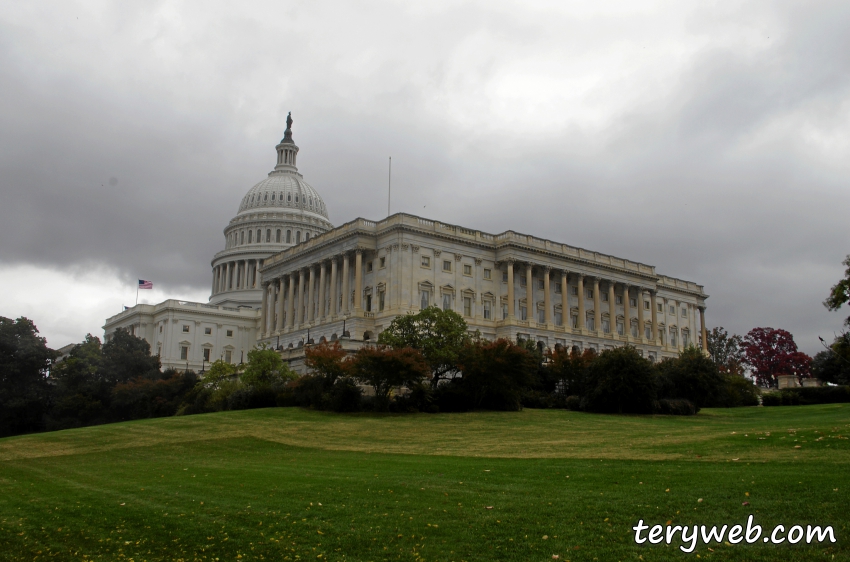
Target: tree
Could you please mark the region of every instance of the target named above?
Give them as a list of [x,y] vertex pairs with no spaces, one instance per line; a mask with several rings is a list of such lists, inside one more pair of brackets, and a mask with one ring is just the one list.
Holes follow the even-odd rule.
[[815,355],[812,362],[812,375],[821,381],[844,385],[850,384],[850,332],[845,332],[837,337],[827,350],[822,351]]
[[707,333],[707,344],[709,355],[720,372],[739,374],[743,374],[742,364],[743,362],[743,338],[736,334],[730,336],[726,330],[722,327],[716,327]]
[[56,352],[47,347],[45,338],[38,336],[38,330],[32,321],[24,317],[14,320],[0,316],[0,436],[40,430],[43,428],[44,416],[48,408],[49,388],[47,381],[47,374],[52,362],[56,356]]
[[532,384],[537,364],[535,356],[525,348],[506,339],[500,339],[493,342],[476,340],[467,344],[462,350],[460,358],[460,366],[463,378],[461,383],[473,400],[473,407],[500,410],[520,410],[522,392]]
[[241,377],[242,383],[257,388],[266,388],[298,378],[283,362],[278,352],[264,344],[259,347],[254,347],[247,355],[248,361],[245,369]]
[[147,341],[142,338],[131,335],[126,329],[120,328],[113,333],[111,338],[102,347],[102,361],[100,367],[100,376],[111,385],[123,382],[127,382],[141,376],[158,377],[161,364],[158,357],[150,355],[150,346]]
[[558,346],[552,351],[547,352],[546,368],[558,382],[556,390],[564,396],[581,396],[584,392],[584,385],[587,375],[587,370],[596,356],[595,352],[589,348],[580,353],[575,349]]
[[701,351],[692,345],[680,352],[679,358],[664,360],[657,366],[661,380],[662,398],[689,400],[699,409],[716,405],[722,393],[726,381],[713,359],[705,356]]
[[323,342],[318,345],[305,348],[305,364],[313,373],[324,378],[325,385],[329,388],[333,386],[338,379],[346,376],[349,370],[349,364],[346,360],[348,354],[336,340],[334,343]]
[[[830,294],[823,304],[831,311],[838,309],[850,300],[850,255],[841,263],[847,267],[844,278],[831,288]],[[850,326],[850,315],[845,321],[845,325]]]
[[590,411],[616,413],[651,413],[656,395],[653,366],[648,360],[643,358],[634,347],[626,346],[605,350],[595,359],[588,369],[587,390],[585,397],[585,409]]
[[388,409],[390,392],[397,387],[412,387],[426,379],[430,374],[428,363],[419,350],[411,348],[396,349],[388,346],[363,346],[355,353],[351,367],[353,376],[362,383],[370,385],[374,390],[377,409]]
[[198,383],[214,391],[218,390],[229,381],[233,380],[233,376],[238,372],[237,366],[222,359],[213,362],[204,374],[203,379]]
[[395,349],[412,348],[419,350],[429,366],[432,375],[431,384],[435,388],[441,379],[448,374],[457,370],[459,353],[470,339],[467,324],[459,314],[449,310],[444,310],[432,305],[415,314],[409,314],[396,317],[385,330],[379,333],[378,344],[391,346]]
[[59,429],[108,422],[108,410],[110,403],[112,386],[100,376],[102,360],[102,347],[100,339],[88,333],[83,342],[74,346],[65,359],[58,362],[52,367],[50,378],[54,381],[52,405],[49,417],[48,429]]
[[752,369],[758,383],[763,386],[775,386],[777,381],[776,377],[784,374],[795,375],[801,378],[809,376],[810,358],[806,355],[799,352],[791,334],[785,330],[769,328],[754,328],[743,338],[744,354],[744,362]]

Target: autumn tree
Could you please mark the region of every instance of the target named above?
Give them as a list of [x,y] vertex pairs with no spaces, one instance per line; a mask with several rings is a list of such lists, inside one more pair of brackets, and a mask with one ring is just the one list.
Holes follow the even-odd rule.
[[583,394],[588,367],[596,356],[595,351],[589,348],[580,353],[577,349],[569,349],[563,346],[556,346],[556,348],[546,353],[546,368],[549,372],[551,377],[559,381],[556,390],[565,396],[579,396]]
[[758,383],[763,386],[775,386],[777,382],[777,376],[786,374],[804,378],[810,376],[811,359],[803,353],[799,352],[791,334],[785,330],[769,328],[756,328],[752,330],[743,338],[744,362],[751,368]]
[[323,377],[326,386],[331,387],[335,384],[337,380],[347,375],[349,370],[349,364],[346,360],[348,354],[337,341],[331,343],[323,342],[318,345],[305,348],[305,364],[313,374]]
[[730,336],[726,330],[722,327],[716,327],[707,333],[707,345],[710,358],[721,372],[737,374],[743,374],[742,364],[744,359],[743,338],[736,334]]
[[390,394],[394,388],[405,387],[410,388],[423,382],[430,374],[429,365],[419,350],[411,348],[396,349],[388,346],[362,346],[355,354],[351,363],[351,374],[358,380],[374,389],[377,409],[386,410],[389,404]]
[[439,381],[457,369],[459,355],[464,346],[470,339],[467,325],[462,316],[451,310],[443,310],[436,306],[431,306],[417,313],[398,316],[379,334],[378,344],[391,346],[395,349],[412,348],[419,350],[429,366],[432,377],[430,382],[435,389]]

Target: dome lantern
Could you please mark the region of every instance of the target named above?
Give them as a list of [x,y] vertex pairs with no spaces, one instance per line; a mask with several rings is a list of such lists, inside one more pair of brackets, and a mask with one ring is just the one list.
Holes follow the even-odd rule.
[[284,137],[276,147],[277,153],[277,164],[274,171],[290,172],[297,173],[296,158],[299,148],[293,143],[291,126],[293,122],[290,111],[286,119],[287,126]]

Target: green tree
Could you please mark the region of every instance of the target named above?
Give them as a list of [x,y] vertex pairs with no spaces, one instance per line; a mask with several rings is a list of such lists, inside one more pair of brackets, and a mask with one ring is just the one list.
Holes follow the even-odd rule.
[[246,385],[258,388],[267,388],[291,380],[295,380],[297,377],[282,360],[278,352],[264,344],[258,347],[254,347],[247,355],[248,362],[241,376],[241,381]]
[[547,360],[545,367],[549,372],[551,377],[558,381],[556,391],[565,396],[581,396],[584,392],[584,386],[587,375],[587,371],[596,356],[595,351],[589,348],[580,353],[574,349],[569,350],[565,347],[556,347],[555,350],[547,352]]
[[377,409],[385,410],[389,407],[390,393],[394,388],[403,387],[410,388],[423,382],[429,375],[429,367],[421,352],[412,348],[405,348],[397,349],[382,345],[361,347],[355,354],[351,366],[352,376],[363,383],[370,385],[374,390]]
[[716,327],[707,333],[707,344],[709,355],[717,367],[720,372],[725,372],[737,374],[743,374],[744,371],[742,366],[744,358],[743,339],[741,336],[734,334],[730,336],[726,330],[722,327]]
[[419,350],[427,362],[432,376],[431,383],[433,388],[450,373],[457,371],[459,354],[470,338],[467,325],[463,318],[455,312],[431,306],[415,314],[409,314],[396,317],[385,330],[379,333],[378,344],[391,346],[395,349],[412,348]]
[[716,405],[721,395],[726,381],[713,360],[703,354],[701,350],[693,346],[689,346],[679,353],[679,357],[662,361],[657,367],[663,380],[661,397],[674,399],[679,398],[686,399],[693,403],[698,409]]
[[32,321],[24,317],[14,320],[0,316],[0,435],[9,435],[39,430],[44,427],[44,416],[49,406],[49,387],[47,381],[47,374],[52,362],[56,356],[56,352],[47,347],[45,338],[38,336],[38,330]]
[[120,328],[113,332],[111,337],[102,347],[102,358],[100,366],[100,376],[111,385],[129,381],[141,376],[158,378],[160,366],[159,356],[151,356],[149,343],[142,338],[132,335],[125,329]]
[[73,348],[65,359],[58,362],[51,369],[51,378],[54,382],[52,394],[52,406],[49,417],[49,429],[59,429],[107,422],[112,386],[101,377],[100,372],[102,360],[102,348],[100,339],[87,333],[85,340]]
[[523,346],[518,345],[506,339],[500,339],[493,342],[476,340],[467,344],[462,350],[460,360],[463,387],[473,399],[473,407],[487,409],[512,411],[521,409],[522,392],[533,384],[537,363],[535,355]]
[[814,356],[811,368],[812,375],[821,381],[844,385],[850,384],[850,332],[846,332],[836,337],[827,350],[822,351]]
[[214,391],[218,390],[225,384],[232,381],[238,370],[236,365],[220,359],[213,362],[204,374],[204,377],[197,383]]
[[[844,278],[831,288],[830,294],[823,304],[830,310],[836,310],[849,301],[850,301],[850,255],[841,263],[846,266]],[[850,326],[850,315],[845,321],[846,326]]]
[[593,361],[588,370],[587,387],[585,399],[585,409],[598,412],[623,413],[651,413],[656,395],[653,366],[648,360],[643,358],[634,347],[626,346],[605,350]]

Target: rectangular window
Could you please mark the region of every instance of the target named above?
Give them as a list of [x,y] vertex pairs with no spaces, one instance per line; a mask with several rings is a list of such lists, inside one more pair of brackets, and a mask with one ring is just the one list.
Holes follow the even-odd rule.
[[188,325],[182,325],[182,332],[187,333],[190,331],[190,326]]
[[[686,307],[684,307],[681,309],[682,313],[682,318],[687,317],[688,314],[686,313],[688,312]],[[684,342],[684,339],[683,340]]]
[[212,328],[210,327],[206,327],[204,330],[205,335],[211,335],[212,331]]
[[657,303],[657,311],[660,313],[664,312],[663,311],[663,304],[661,303]]
[[430,268],[430,257],[426,256],[421,256],[421,266],[423,267]]
[[521,276],[523,277],[520,277],[520,285],[521,287],[525,287],[527,285],[527,281],[525,276]]
[[468,317],[472,316],[472,299],[469,297],[464,297],[463,299],[464,315]]
[[229,337],[233,337],[233,330],[227,330],[226,332],[226,336]]
[[382,291],[378,293],[378,308],[380,312],[384,311],[385,303],[385,292]]
[[367,266],[366,269],[367,272],[372,272],[373,270],[373,263],[374,262],[370,261],[365,265]]
[[574,296],[578,296],[578,287],[576,286],[572,286],[574,287],[570,287],[570,293]]
[[652,334],[651,328],[648,324],[646,327],[645,325],[644,336],[647,340],[651,339],[651,332]]
[[688,347],[689,343],[689,335],[687,332],[683,332],[682,335],[682,344],[684,347]]
[[677,333],[675,330],[671,330],[670,335],[670,342],[671,346],[676,346],[677,344]]
[[557,294],[561,294],[562,292],[562,286],[560,282],[556,282],[558,283],[555,283],[555,293]]
[[595,330],[595,322],[593,317],[588,317],[586,320],[586,328],[592,331]]
[[602,327],[603,333],[610,333],[610,321],[606,319],[602,319]]
[[464,265],[463,268],[463,274],[469,276],[473,275],[472,274],[472,266],[470,265]]
[[675,316],[675,305],[670,305],[669,308],[669,314]]
[[489,320],[491,320],[492,313],[491,310],[491,305],[490,301],[484,301],[483,306],[484,319]]
[[617,323],[617,332],[620,336],[624,335],[624,323],[619,321]]
[[602,302],[609,302],[608,295],[608,294],[603,292],[601,295],[601,298]]
[[527,319],[527,307],[521,307],[520,310],[520,318],[522,321],[526,321]]
[[571,315],[570,318],[570,327],[574,329],[578,329],[578,316],[576,315]]
[[556,326],[562,326],[563,324],[563,316],[561,312],[556,311],[554,315],[554,319]]
[[505,270],[505,272],[502,272],[502,282],[507,282],[508,280],[508,274]]
[[450,272],[451,272],[451,261],[449,260],[444,260],[443,263],[443,271]]
[[181,346],[180,359],[183,360],[187,360],[188,358],[188,346]]
[[508,305],[506,304],[502,304],[501,307],[502,313],[502,317],[503,319],[507,319],[508,317]]
[[544,290],[545,288],[545,283],[543,279],[539,279],[538,282],[538,289],[540,290]]
[[491,270],[486,268],[485,268],[483,272],[483,278],[486,279],[491,279]]
[[204,360],[208,362],[210,361],[210,357],[211,349],[209,348],[204,348],[203,351],[203,356]]
[[623,297],[619,295],[618,294],[615,298],[615,304],[618,305],[622,305],[623,303]]
[[371,312],[372,310],[372,296],[373,295],[370,294],[366,295],[366,311]]
[[381,257],[379,261],[379,266],[380,268],[384,268],[386,265],[386,257]]
[[162,333],[163,331],[163,327],[161,324],[159,327],[159,333]]
[[232,351],[230,350],[226,350],[224,355],[224,359],[226,363],[232,363]]
[[443,297],[443,310],[446,311],[451,310],[451,295],[449,294],[444,294]]
[[422,290],[420,296],[420,305],[421,309],[426,309],[429,305],[429,291],[425,290]]
[[[636,308],[637,306],[637,299],[633,298],[630,298],[629,301],[630,306]],[[648,309],[649,307],[647,302],[644,309]]]
[[538,323],[545,323],[545,310],[538,310]]
[[593,290],[591,289],[587,289],[586,292],[586,298],[589,299],[593,299],[594,295],[593,294]]

